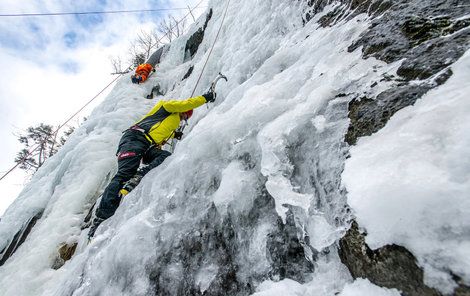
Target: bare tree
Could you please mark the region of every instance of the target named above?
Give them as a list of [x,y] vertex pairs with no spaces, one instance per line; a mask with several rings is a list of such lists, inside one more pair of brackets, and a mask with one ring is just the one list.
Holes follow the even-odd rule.
[[169,19],[164,19],[158,24],[158,28],[157,30],[165,36],[169,43],[170,42],[171,42],[173,37],[172,30],[171,18],[167,18]]
[[189,12],[191,15],[194,23],[196,20],[193,14],[191,7],[188,5],[187,5]]
[[125,69],[123,69],[122,58],[119,56],[113,57],[115,56],[110,56],[109,59],[113,67],[113,73],[110,74],[124,74],[129,72],[130,70],[129,68]]
[[140,53],[138,46],[135,40],[133,41],[131,41],[130,44],[128,51],[129,61],[133,63],[134,60],[136,56],[138,56]]
[[[144,63],[157,48],[168,42],[172,42],[172,40],[184,34],[186,27],[186,19],[179,21],[171,15],[161,20],[157,27],[157,29],[148,31],[141,30],[136,39],[131,42],[128,51],[128,60],[131,64],[131,67],[136,67],[140,64]],[[122,59],[119,57],[111,57],[110,60],[114,70],[114,74],[122,74],[130,72],[130,68],[126,69],[122,69]],[[191,14],[192,14],[191,10],[189,7]]]
[[176,20],[172,15],[169,15],[169,16],[161,21],[158,25],[157,29],[160,33],[164,34],[169,42],[183,34],[186,27],[186,19],[184,19],[180,21]]
[[146,45],[138,38],[136,39],[130,43],[130,46],[128,51],[129,55],[129,62],[133,65],[131,66],[136,67],[146,61],[148,57],[148,53],[151,49],[152,48],[146,46]]
[[174,17],[170,15],[169,17],[171,18],[173,25],[172,33],[174,36],[176,38],[184,34],[185,29],[186,25],[186,19],[184,19],[178,22]]
[[141,30],[141,31],[138,35],[135,41],[140,52],[145,54],[146,59],[148,59],[152,51],[157,48],[160,44],[160,41],[157,34],[153,31],[147,31]]
[[152,29],[150,32],[150,33],[153,37],[155,41],[154,48],[155,49],[161,46],[166,43],[163,40],[163,36],[160,35],[157,29]]

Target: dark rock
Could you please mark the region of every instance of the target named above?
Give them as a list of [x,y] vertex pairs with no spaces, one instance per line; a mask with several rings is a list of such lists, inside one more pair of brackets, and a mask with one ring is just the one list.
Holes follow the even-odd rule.
[[332,11],[331,11],[319,19],[318,23],[323,27],[331,26],[331,25],[335,24],[336,20],[341,19],[341,17],[345,14],[347,10],[342,7],[337,7]]
[[464,30],[449,37],[433,40],[432,42],[424,43],[412,49],[404,55],[406,59],[397,71],[397,74],[403,77],[407,80],[411,80],[418,79],[422,80],[428,78],[449,66],[462,56],[463,53],[469,48],[470,40],[470,30]]
[[[463,55],[470,46],[470,30],[465,29],[470,23],[467,19],[457,19],[470,13],[470,7],[457,7],[460,1],[407,1],[399,0],[389,7],[380,18],[373,20],[371,27],[355,42],[347,50],[352,51],[361,46],[365,58],[372,56],[386,62],[403,61],[397,71],[400,79],[383,77],[385,80],[400,82],[388,90],[379,94],[376,99],[367,98],[355,99],[350,103],[349,110],[350,126],[344,140],[351,145],[355,144],[358,137],[371,135],[381,129],[394,114],[399,110],[414,103],[433,87],[443,84],[450,76],[452,72],[448,67]],[[423,80],[433,78],[433,83],[410,84],[406,82],[413,80]]]
[[190,36],[186,43],[185,50],[185,54],[184,59],[185,61],[192,58],[196,53],[199,47],[199,46],[202,42],[204,37],[204,33],[208,23],[212,16],[212,9],[210,9],[209,13],[206,15],[206,19],[204,24],[203,27],[199,28],[192,36]]
[[51,267],[52,268],[56,270],[63,266],[64,265],[66,261],[70,260],[74,254],[76,250],[78,243],[74,243],[70,245],[65,243],[59,247],[57,256],[53,263]]
[[289,210],[286,217],[286,224],[283,224],[282,220],[278,217],[277,230],[268,235],[267,245],[267,249],[273,268],[272,273],[272,277],[281,279],[288,278],[301,282],[305,282],[305,274],[313,272],[314,268],[313,263],[307,260],[305,260],[306,256],[304,249],[304,244],[301,243],[298,237],[298,231],[295,224],[293,211]]
[[461,285],[454,291],[454,295],[457,296],[470,296],[470,288],[469,286]]
[[[463,6],[463,1],[456,0],[424,1],[413,0],[415,1],[397,0],[383,14],[380,18],[373,21],[371,27],[365,32],[361,36],[354,44],[349,47],[349,51],[352,51],[363,45],[364,57],[373,56],[386,62],[393,62],[405,58],[405,54],[412,48],[426,41],[447,35],[462,29],[469,25],[467,20],[455,20],[466,15],[470,12],[470,7]],[[455,44],[449,41],[445,48],[452,48]],[[437,56],[443,60],[446,56]],[[460,5],[460,9],[455,8]]]
[[432,87],[428,85],[423,86],[417,85],[407,85],[390,89],[379,94],[375,100],[365,97],[353,99],[349,104],[349,111],[350,125],[345,136],[345,140],[349,145],[354,145],[359,137],[368,136],[380,130],[397,111],[403,108],[413,104],[425,93]]
[[445,72],[441,74],[437,77],[436,76],[435,83],[438,85],[442,85],[444,83],[452,76],[453,72],[450,68],[445,71]]
[[[407,106],[411,105],[431,88],[442,84],[451,76],[452,72],[448,67],[458,59],[469,48],[470,40],[470,30],[466,29],[470,24],[470,19],[460,19],[470,13],[470,7],[460,0],[420,1],[397,0],[393,2],[387,1],[353,0],[340,0],[342,4],[319,20],[320,25],[325,26],[335,25],[338,21],[351,18],[360,13],[367,13],[373,18],[372,25],[347,50],[352,51],[361,46],[364,58],[372,56],[388,63],[404,59],[397,72],[403,79],[399,84],[379,94],[375,100],[368,98],[355,99],[350,103],[349,110],[350,126],[344,140],[351,145],[355,144],[358,137],[371,135],[381,129],[397,111]],[[309,19],[315,14],[323,10],[331,1],[322,0],[312,1],[307,2],[311,8],[309,12]],[[407,85],[406,81],[428,79],[444,70],[442,74],[434,78],[434,83],[425,83],[418,85]]]
[[373,283],[379,286],[399,289],[406,296],[426,296],[441,295],[440,293],[424,284],[423,279],[423,272],[416,263],[415,257],[406,248],[396,245],[388,245],[376,250],[371,250],[365,242],[365,234],[360,233],[356,222],[353,222],[352,226],[345,236],[339,242],[340,247],[339,253],[342,263],[347,266],[353,278],[367,278]]
[[455,294],[453,295],[458,296],[470,296],[470,287],[466,286],[459,286],[454,292]]
[[[335,2],[340,2],[342,5],[337,6],[334,10],[321,18],[320,17],[319,23],[324,27],[334,25],[339,21],[348,20],[362,13],[368,13],[373,16],[378,16],[384,12],[392,6],[392,2],[387,0],[341,0]],[[322,11],[327,5],[332,3],[334,1],[324,0],[310,0],[308,3],[309,9],[305,13],[303,20],[304,24],[312,19],[314,15]]]
[[182,81],[186,79],[191,75],[194,68],[194,66],[191,66],[188,70],[186,74],[184,76],[182,80]]
[[454,296],[470,296],[470,287],[464,284],[462,278],[454,274],[452,274],[452,277],[454,281],[458,284],[458,286],[454,291]]
[[[470,14],[470,7],[462,4],[465,2],[459,0],[421,1],[416,0],[412,1],[397,0],[385,11],[381,17],[373,20],[371,27],[355,42],[347,50],[352,51],[362,46],[364,57],[372,56],[389,63],[402,59],[406,59],[405,64],[418,66],[417,72],[421,72],[420,68],[429,69],[424,76],[413,75],[407,79],[424,79],[438,72],[458,59],[469,47],[470,36],[468,32],[462,31],[459,35],[444,39],[442,37],[452,34],[469,26],[470,21],[466,19],[458,19]],[[443,65],[438,66],[432,64]]]
[[449,17],[444,17],[433,19],[414,16],[410,16],[401,26],[402,31],[408,39],[413,41],[417,44],[421,43],[428,40],[444,35],[443,30],[451,26],[451,21]]
[[[194,226],[192,230],[176,238],[165,251],[159,250],[154,265],[150,267],[150,279],[154,286],[155,295],[248,295],[254,292],[255,287],[261,282],[267,279],[273,279],[277,280],[289,277],[301,282],[305,281],[304,273],[313,272],[313,264],[305,259],[304,252],[296,235],[297,231],[292,213],[285,225],[281,221],[275,210],[274,200],[263,187],[258,197],[254,200],[252,209],[245,215],[236,215],[229,208],[227,216],[222,217],[213,203],[209,206],[203,218]],[[259,224],[266,225],[268,222],[272,230],[268,235],[266,246],[266,256],[271,265],[268,271],[254,271],[245,257],[249,256],[248,249],[253,232]],[[198,286],[197,275],[201,270],[205,273],[212,273],[213,279],[203,288]]]
[[448,29],[448,33],[451,34],[462,29],[470,26],[470,19],[460,19],[462,20],[457,20],[450,29],[449,31]]
[[4,248],[0,254],[0,266],[2,266],[15,252],[22,244],[26,239],[37,222],[42,216],[43,212],[41,211],[28,220],[28,222],[24,224],[22,228],[15,235],[12,240],[8,245],[8,246]]
[[[239,281],[236,275],[238,264],[234,259],[236,242],[234,238],[235,233],[229,217],[223,222],[214,204],[207,210],[206,217],[192,231],[186,234],[173,243],[174,247],[167,252],[158,257],[157,264],[158,268],[152,272],[151,279],[155,284],[156,295],[204,295],[218,295],[222,292],[232,295],[248,294],[252,292],[247,284]],[[214,266],[214,278],[205,291],[201,291],[201,287],[197,285],[195,276],[201,266]],[[174,274],[168,272],[169,266],[178,266],[181,268],[176,278]]]

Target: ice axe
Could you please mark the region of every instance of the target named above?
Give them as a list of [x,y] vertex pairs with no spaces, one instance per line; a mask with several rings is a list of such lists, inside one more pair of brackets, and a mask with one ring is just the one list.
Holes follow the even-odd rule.
[[215,89],[217,84],[220,79],[224,79],[227,83],[228,81],[227,77],[220,72],[219,72],[217,76],[213,81],[211,84],[209,91],[213,93],[215,97]]
[[[224,79],[227,83],[228,82],[228,78],[220,72],[219,72],[215,79],[212,81],[210,86],[209,91],[213,93],[214,97],[215,95],[215,89],[217,84],[220,79]],[[188,124],[186,119],[184,123],[184,124],[177,129],[178,132],[183,132],[183,131]],[[172,140],[172,144],[170,144],[171,148],[170,149],[173,154],[174,150],[175,144],[174,140]],[[207,108],[209,108],[208,104],[207,106],[206,104]]]

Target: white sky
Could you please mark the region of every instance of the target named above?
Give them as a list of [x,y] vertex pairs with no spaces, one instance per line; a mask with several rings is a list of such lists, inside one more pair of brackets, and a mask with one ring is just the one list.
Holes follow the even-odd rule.
[[[0,135],[2,142],[0,153],[0,171],[1,175],[15,165],[14,160],[16,154],[22,147],[15,135],[22,133],[30,126],[44,123],[57,126],[65,121],[113,79],[109,56],[126,55],[129,44],[141,29],[153,28],[160,18],[170,13],[178,19],[189,11],[172,11],[159,13],[92,15],[84,16],[0,17]],[[2,0],[0,4],[0,14],[88,11],[154,9],[194,6],[201,0],[113,0],[77,0],[73,1],[55,0],[36,0],[32,1]],[[19,193],[26,181],[26,174],[19,168],[0,181],[0,217]],[[95,100],[93,104],[82,112],[70,124],[75,125],[84,117],[105,97],[106,93]],[[204,8],[194,11],[196,17],[204,12]],[[207,6],[207,0],[200,5]],[[190,17],[187,22],[193,22]]]

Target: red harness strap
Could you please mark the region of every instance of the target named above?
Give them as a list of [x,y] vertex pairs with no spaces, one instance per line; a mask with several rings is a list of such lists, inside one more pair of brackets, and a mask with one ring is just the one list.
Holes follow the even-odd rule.
[[135,152],[123,151],[125,152],[119,152],[117,156],[118,156],[118,160],[121,160],[126,158],[133,157],[137,155]]

